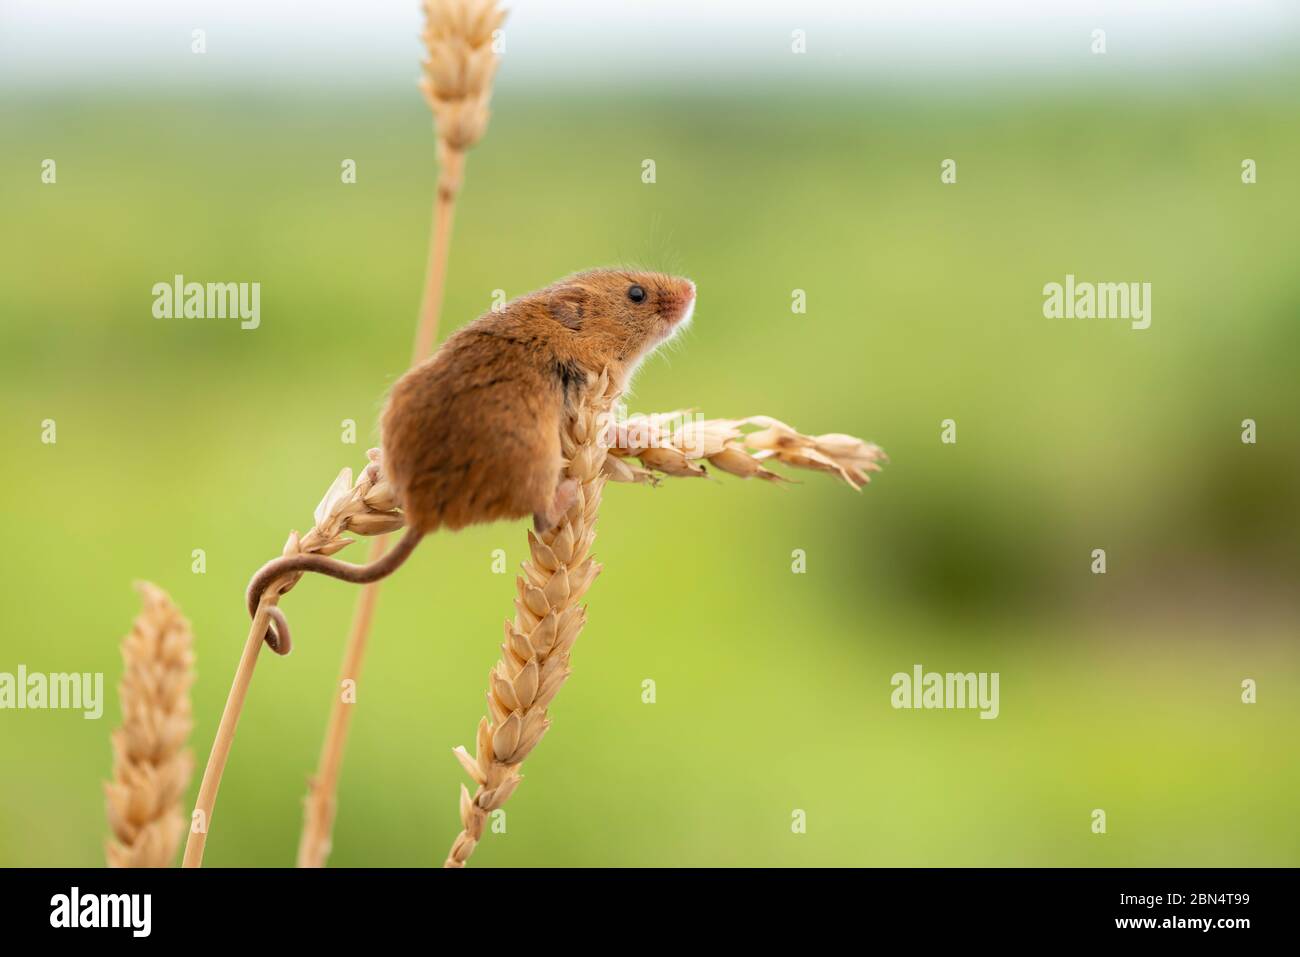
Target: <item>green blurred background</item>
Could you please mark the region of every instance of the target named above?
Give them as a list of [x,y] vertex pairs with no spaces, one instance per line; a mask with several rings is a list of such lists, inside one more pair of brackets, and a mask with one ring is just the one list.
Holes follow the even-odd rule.
[[[578,268],[628,261],[690,274],[701,288],[696,321],[678,348],[644,366],[629,406],[636,412],[695,406],[708,416],[773,414],[808,432],[853,432],[884,445],[893,461],[861,495],[814,474],[787,488],[723,478],[608,489],[596,552],[605,566],[550,731],[508,807],[508,833],[485,838],[474,865],[1300,865],[1296,614],[1300,501],[1298,74],[1264,69],[1197,84],[1100,83],[920,90],[868,84],[610,91],[502,89],[458,209],[442,335],[489,307],[494,288],[516,296]],[[0,156],[0,446],[7,450],[0,670],[105,671],[109,701],[98,723],[71,712],[0,713],[0,865],[100,864],[121,638],[138,609],[130,581],[145,577],[168,589],[193,623],[198,651],[193,747],[202,768],[248,624],[241,593],[250,573],[300,528],[340,467],[361,467],[382,397],[409,355],[436,173],[428,112],[410,87],[315,96],[218,89],[27,94],[0,99],[5,143]],[[436,536],[383,591],[346,757],[331,865],[437,865],[456,832],[460,769],[448,749],[471,742],[514,585],[491,569],[493,549],[524,558],[524,523]],[[294,859],[305,779],[316,761],[356,590],[312,579],[286,599],[297,650],[261,660],[212,821],[208,865],[290,865]],[[1041,288],[1069,272],[1084,280],[1152,282],[1153,325],[1044,319]],[[1000,672],[1002,713],[892,710],[890,676],[920,663],[928,670]],[[152,318],[152,285],[180,273],[194,281],[260,281],[263,324]],[[940,185],[939,162],[958,160],[958,185]],[[1090,574],[1091,549],[1107,549],[1109,574]],[[57,159],[58,185],[41,185],[39,162]],[[1259,163],[1258,185],[1239,182],[1244,157]],[[939,443],[942,419],[957,420],[958,444]],[[1258,420],[1258,445],[1239,441],[1245,417]],[[339,441],[346,418],[360,423],[356,447]],[[57,420],[58,444],[40,444],[44,418]],[[1092,809],[1107,810],[1108,834],[1090,832]],[[1258,704],[1240,703],[1244,678],[1258,681]],[[807,314],[790,313],[792,289],[807,290]],[[357,160],[358,183],[339,182],[343,159]],[[791,574],[791,550],[806,550],[807,574]],[[657,161],[657,184],[640,182],[642,159]],[[190,573],[195,548],[207,551],[207,574]],[[791,833],[793,810],[807,811],[807,834]],[[645,678],[657,682],[657,704],[641,703]]]

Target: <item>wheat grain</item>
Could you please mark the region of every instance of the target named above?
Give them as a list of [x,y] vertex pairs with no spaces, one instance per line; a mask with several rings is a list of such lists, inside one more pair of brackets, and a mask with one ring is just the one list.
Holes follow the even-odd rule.
[[706,475],[702,460],[738,477],[781,478],[762,464],[771,459],[794,467],[830,472],[859,490],[886,457],[879,447],[845,434],[805,435],[776,419],[759,415],[745,419],[694,421],[681,412],[612,421],[610,413],[617,396],[604,375],[593,383],[562,434],[567,476],[578,479],[582,493],[559,526],[538,536],[529,532],[529,555],[516,582],[515,616],[506,622],[500,660],[489,673],[487,697],[490,715],[480,720],[473,756],[462,746],[452,751],[476,785],[473,794],[462,784],[459,811],[462,825],[443,866],[463,868],[481,838],[489,815],[504,804],[521,782],[519,766],[549,728],[548,706],[570,673],[569,654],[586,621],[586,608],[578,604],[601,569],[590,555],[605,480],[656,483],[659,475],[693,477]]
[[[285,557],[307,554],[332,556],[354,542],[348,533],[366,536],[380,536],[403,527],[403,518],[396,506],[392,489],[381,474],[379,449],[370,449],[367,454],[369,462],[354,483],[350,467],[341,470],[313,512],[315,523],[306,535],[300,536],[296,530],[291,532],[280,554]],[[305,574],[297,571],[275,581],[264,592],[264,604],[272,608]],[[287,630],[280,628],[279,643],[272,646],[280,655],[287,655],[291,649],[287,643]],[[277,622],[282,624],[284,619],[277,617]]]
[[464,152],[476,144],[486,132],[493,81],[499,60],[493,46],[494,35],[506,19],[506,11],[499,9],[494,0],[424,0],[426,24],[422,37],[428,57],[422,62],[423,72],[419,86],[433,113],[441,148],[446,152]]
[[[356,541],[347,537],[348,533],[364,536],[380,536],[403,527],[404,521],[397,508],[391,487],[381,475],[381,454],[379,449],[370,449],[367,454],[369,463],[354,483],[350,467],[342,469],[315,509],[313,515],[315,523],[306,535],[301,536],[295,531],[291,532],[281,553],[286,557],[303,554],[333,555]],[[304,573],[299,572],[286,576],[270,586],[265,593],[273,596],[267,601],[273,605],[300,580]],[[276,647],[279,654],[288,654],[289,647]]]
[[[614,424],[607,416],[615,398],[606,375],[596,379],[563,434],[568,473],[579,479],[582,493],[564,521],[551,532],[529,538],[531,557],[519,582],[515,622],[508,627],[505,651],[490,680],[489,707],[494,723],[482,722],[475,759],[460,750],[461,763],[479,768],[478,790],[462,797],[462,831],[447,859],[448,866],[464,865],[481,834],[486,815],[502,805],[519,783],[518,766],[547,729],[546,707],[568,675],[568,654],[586,619],[577,604],[600,569],[589,554],[604,481],[657,482],[660,476],[701,476],[706,462],[735,476],[778,479],[763,463],[769,461],[834,473],[858,489],[886,457],[877,446],[839,433],[811,437],[766,416],[687,423],[684,412],[636,417]],[[381,536],[402,527],[403,521],[383,472],[379,450],[369,450],[370,463],[353,483],[351,469],[342,470],[315,510],[315,525],[303,536],[291,532],[282,554],[334,554],[353,542],[347,534]],[[302,576],[294,573],[268,587],[257,610],[211,752],[196,805],[196,820],[208,822],[271,610]],[[320,774],[313,780],[299,858],[299,866],[319,866],[327,855],[338,763],[326,787]],[[201,864],[208,826],[192,828],[184,859],[187,868]],[[340,756],[339,736],[327,734],[326,753]],[[359,661],[351,658],[350,675],[359,671]]]
[[125,670],[118,690],[124,722],[111,735],[114,756],[112,781],[105,783],[108,822],[113,836],[105,845],[109,867],[165,867],[173,864],[184,827],[181,800],[192,776],[193,756],[186,746],[192,727],[190,688],[195,676],[191,626],[163,590],[147,582],[136,583],[144,605],[121,647]]
[[[681,410],[668,413],[633,416],[609,426],[609,456],[605,464],[606,475],[614,481],[656,483],[659,473],[670,476],[697,477],[705,476],[704,461],[734,476],[779,481],[784,478],[764,466],[765,461],[779,462],[792,467],[833,473],[856,490],[861,489],[889,458],[879,446],[849,435],[834,432],[810,437],[776,419],[762,415],[739,419],[695,420],[688,411]],[[640,469],[627,459],[639,459]]]
[[605,476],[603,466],[606,454],[604,419],[617,395],[604,373],[588,386],[580,406],[567,422],[561,437],[565,461],[564,476],[578,480],[580,493],[563,519],[553,528],[540,534],[529,533],[530,558],[524,562],[524,575],[516,579],[515,618],[506,622],[501,658],[489,674],[488,702],[490,718],[481,719],[473,757],[462,746],[453,752],[477,785],[473,794],[461,786],[460,814],[462,827],[447,856],[444,867],[463,867],[481,838],[489,814],[503,805],[520,783],[519,766],[549,728],[548,706],[570,674],[569,653],[584,625],[587,611],[578,604],[601,569],[590,555]]

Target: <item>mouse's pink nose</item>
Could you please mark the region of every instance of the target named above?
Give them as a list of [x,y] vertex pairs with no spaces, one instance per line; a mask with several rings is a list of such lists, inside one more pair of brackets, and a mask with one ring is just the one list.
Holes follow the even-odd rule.
[[696,286],[691,280],[682,278],[677,281],[675,296],[678,303],[675,316],[671,320],[674,325],[679,324],[684,325],[689,324],[693,314],[696,300]]

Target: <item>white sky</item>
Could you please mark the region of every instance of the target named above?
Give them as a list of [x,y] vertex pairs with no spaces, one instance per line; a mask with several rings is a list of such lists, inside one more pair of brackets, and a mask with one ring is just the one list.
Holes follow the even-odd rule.
[[[1054,73],[1097,68],[1089,49],[1093,28],[1106,29],[1109,70],[1161,70],[1176,74],[1284,59],[1300,63],[1300,0],[757,0],[505,0],[510,10],[501,85],[592,82],[640,85],[697,79],[778,79],[792,71],[832,76],[851,71],[917,79],[955,73],[965,76]],[[287,85],[410,84],[418,68],[421,12],[418,0],[0,0],[0,89],[154,84]],[[800,59],[790,54],[790,34],[795,27],[807,31],[808,54]],[[196,27],[208,31],[205,57],[190,54],[190,33]]]

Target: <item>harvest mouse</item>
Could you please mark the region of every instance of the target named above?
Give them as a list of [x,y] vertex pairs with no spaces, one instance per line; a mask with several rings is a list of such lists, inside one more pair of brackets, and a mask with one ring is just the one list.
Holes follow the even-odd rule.
[[[579,491],[575,480],[562,481],[560,431],[575,390],[606,368],[617,387],[624,388],[641,361],[691,320],[696,288],[690,280],[658,273],[600,269],[578,273],[486,313],[453,334],[430,359],[407,372],[393,387],[381,418],[383,469],[404,513],[407,530],[401,540],[381,558],[362,566],[312,554],[282,557],[266,564],[253,577],[246,592],[250,614],[255,616],[263,591],[278,579],[296,572],[316,572],[354,583],[370,583],[386,577],[403,564],[424,536],[441,528],[456,530],[468,525],[532,516],[539,531],[551,528],[563,517]],[[272,607],[274,626],[265,637],[273,648],[287,653],[290,635],[282,612]]]

